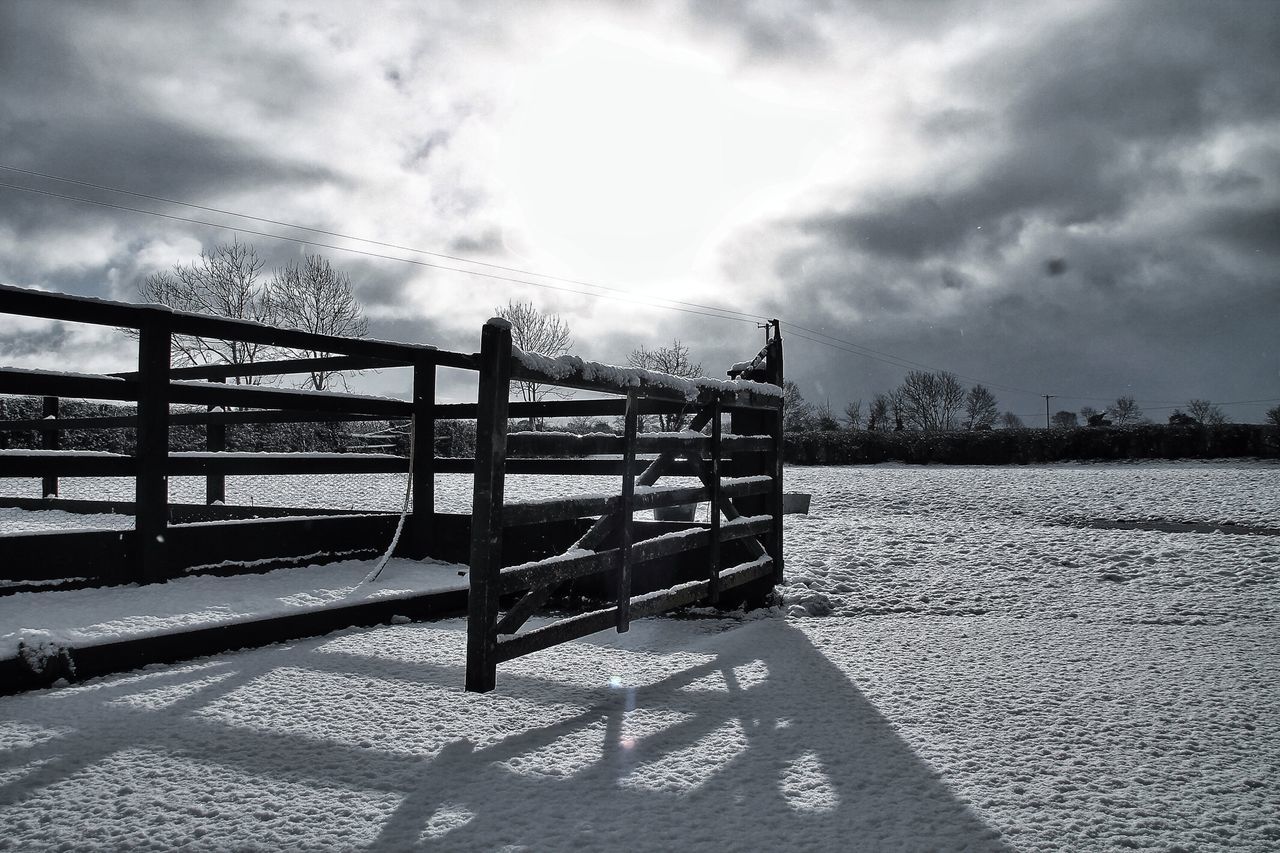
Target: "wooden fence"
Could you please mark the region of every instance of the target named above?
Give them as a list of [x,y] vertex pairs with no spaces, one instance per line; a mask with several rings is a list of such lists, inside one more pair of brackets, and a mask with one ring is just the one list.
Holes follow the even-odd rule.
[[[395,527],[396,514],[226,506],[225,476],[247,474],[343,474],[397,472],[411,475],[413,499],[398,554],[471,561],[466,688],[481,691],[493,688],[499,663],[610,627],[624,632],[632,619],[727,595],[761,599],[782,577],[782,342],[775,321],[764,350],[730,380],[688,380],[569,359],[552,360],[513,351],[509,326],[493,319],[483,328],[480,353],[456,353],[425,346],[328,336],[170,310],[0,286],[0,313],[122,328],[137,333],[137,371],[106,375],[0,368],[0,394],[42,397],[42,418],[0,422],[0,430],[40,432],[40,450],[0,450],[0,477],[40,477],[45,498],[8,500],[10,505],[131,513],[134,530],[3,536],[9,563],[0,580],[42,585],[75,575],[88,583],[160,582],[195,566],[221,562],[267,564],[274,559],[369,556],[386,548]],[[392,419],[410,421],[412,458],[384,453],[226,453],[226,427],[237,424]],[[406,368],[412,372],[410,400],[226,383],[230,379],[298,372]],[[171,342],[179,334],[330,354],[253,363],[171,367]],[[617,476],[617,493],[508,504],[503,494],[507,474]],[[509,418],[559,418],[576,416],[621,417],[623,435],[508,432]],[[135,500],[111,504],[57,499],[60,477],[131,477]],[[136,451],[132,456],[65,449],[59,438],[66,430],[136,428]],[[473,418],[478,424],[475,458],[437,457],[434,442],[436,421]],[[435,476],[440,473],[474,474],[471,517],[434,511]],[[576,584],[600,604],[594,609],[526,629],[526,623],[564,584]],[[479,372],[476,403],[438,403],[435,384],[440,367]],[[136,402],[137,414],[60,418],[60,398]],[[597,398],[509,402],[513,380],[594,393]],[[701,502],[710,508],[706,523],[637,521],[635,512]],[[205,476],[206,506],[178,505],[169,501],[168,477]],[[177,425],[205,425],[206,450],[170,453],[170,429]],[[644,415],[686,413],[693,420],[680,432],[651,434],[639,429]],[[690,477],[684,484],[658,485],[662,477]],[[171,412],[173,404],[205,408]]]
[[[715,602],[723,591],[752,583],[769,590],[782,576],[782,346],[776,322],[753,375],[737,382],[669,383],[659,377],[568,359],[553,362],[512,353],[510,330],[501,320],[491,320],[482,331],[477,445],[473,500],[466,687],[481,692],[494,688],[497,664],[610,627],[626,632],[630,619],[653,615],[702,600]],[[507,434],[512,380],[617,395],[614,399],[573,405],[573,414],[623,414],[623,436]],[[517,449],[549,456],[542,473],[559,474],[576,471],[575,458],[587,453],[614,454],[606,469],[621,476],[618,493],[510,503],[503,501],[508,452]],[[594,517],[588,530],[559,554],[515,566],[503,557],[507,529]],[[527,619],[566,581],[604,573],[613,578],[612,604],[520,632]],[[634,567],[694,551],[706,552],[701,577],[634,596]],[[636,511],[702,502],[709,502],[709,523],[641,538],[633,515]],[[641,415],[690,409],[695,413],[687,431],[645,436],[637,430]],[[722,556],[728,542],[746,547],[748,560],[726,566]],[[697,485],[656,486],[661,477],[672,474],[696,477]],[[539,403],[539,414],[562,417],[572,411],[562,402]],[[637,472],[637,458],[641,453],[658,454]],[[730,435],[722,432],[723,415],[730,416]],[[754,379],[768,379],[772,384],[752,387]]]

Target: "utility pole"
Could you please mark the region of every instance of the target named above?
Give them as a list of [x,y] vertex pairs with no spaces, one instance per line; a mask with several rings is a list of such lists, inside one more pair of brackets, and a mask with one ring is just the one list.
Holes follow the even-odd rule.
[[1043,396],[1045,400],[1046,410],[1046,429],[1051,428],[1049,400],[1057,396],[1045,394]]

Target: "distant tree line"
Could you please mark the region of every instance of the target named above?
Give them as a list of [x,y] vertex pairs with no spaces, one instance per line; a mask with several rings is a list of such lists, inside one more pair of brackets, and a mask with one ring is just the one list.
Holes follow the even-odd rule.
[[[998,400],[990,390],[981,384],[966,388],[956,375],[950,372],[913,370],[908,373],[901,384],[890,391],[876,394],[865,407],[862,400],[852,401],[844,407],[842,419],[836,417],[829,401],[813,405],[806,401],[796,383],[787,379],[784,384],[784,429],[788,433],[849,431],[884,432],[918,431],[923,432],[986,431],[994,429],[1024,429],[1026,425],[1021,417],[1010,411],[1001,412]],[[1077,412],[1060,410],[1049,417],[1050,428],[1129,426],[1150,422],[1133,396],[1122,395],[1101,410],[1086,405]],[[1168,424],[1187,426],[1218,426],[1228,422],[1219,405],[1203,399],[1192,399],[1169,415]],[[1266,412],[1266,423],[1280,426],[1280,405]]]

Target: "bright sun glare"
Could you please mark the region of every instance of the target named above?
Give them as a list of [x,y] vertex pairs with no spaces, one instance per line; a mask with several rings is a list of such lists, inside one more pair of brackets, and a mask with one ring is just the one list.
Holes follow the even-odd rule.
[[754,97],[735,85],[728,72],[710,57],[641,36],[592,33],[546,59],[517,86],[517,104],[504,133],[503,169],[512,223],[532,248],[550,255],[575,274],[635,282],[688,273],[716,233],[763,179],[771,183],[784,176],[768,174],[795,142],[796,129],[780,118],[780,105]]

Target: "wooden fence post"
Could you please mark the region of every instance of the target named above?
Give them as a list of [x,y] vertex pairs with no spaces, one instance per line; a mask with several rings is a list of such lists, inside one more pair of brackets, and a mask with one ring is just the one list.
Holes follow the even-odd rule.
[[627,395],[624,419],[624,464],[622,488],[618,511],[620,516],[620,564],[618,576],[617,603],[617,632],[622,633],[629,630],[632,577],[631,551],[633,536],[633,506],[635,479],[635,465],[638,422],[639,398],[632,392]]
[[[60,439],[61,432],[54,424],[49,428],[41,431],[41,448],[47,450],[59,450],[61,445]],[[42,403],[42,417],[47,419],[53,417],[55,424],[59,414],[59,398],[55,396],[44,396]],[[42,480],[42,498],[57,498],[59,490],[59,480],[57,476],[44,476]]]
[[480,354],[476,457],[473,491],[466,680],[466,691],[486,692],[494,688],[496,680],[496,624],[498,609],[498,578],[502,564],[503,511],[506,443],[512,343],[510,324],[499,318],[491,318],[483,328]]
[[710,575],[709,580],[709,600],[712,605],[718,604],[720,591],[721,545],[721,503],[722,411],[720,401],[716,400],[712,405],[712,421],[710,472],[710,493],[709,510],[711,541],[709,548]]
[[[220,472],[206,474],[206,504],[225,503],[226,496],[225,489],[225,476]],[[226,450],[226,424],[211,422],[206,425],[206,451],[211,452],[222,452]],[[226,377],[215,377],[208,381],[217,383],[226,383]],[[211,405],[206,408],[210,414],[218,407]]]
[[139,395],[136,458],[137,470],[135,484],[135,541],[139,563],[139,579],[143,582],[157,582],[167,575],[166,540],[168,520],[167,472],[169,433],[168,390],[171,352],[171,334],[167,314],[158,310],[140,327],[138,385]]
[[[784,583],[783,547],[784,441],[785,435],[783,413],[780,407],[770,416],[769,433],[774,439],[773,448],[767,457],[773,479],[773,488],[770,498],[770,511],[773,522],[769,550],[774,563],[774,584]],[[782,388],[784,384],[783,346],[779,319],[770,320],[772,333],[766,365],[768,381]]]
[[419,357],[413,365],[413,419],[411,423],[412,463],[411,467],[412,513],[409,522],[409,555],[418,559],[428,556],[434,543],[435,411],[436,371],[435,359]]

